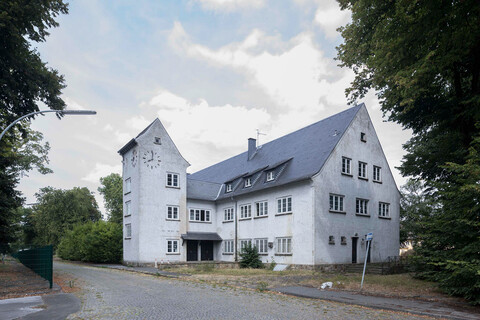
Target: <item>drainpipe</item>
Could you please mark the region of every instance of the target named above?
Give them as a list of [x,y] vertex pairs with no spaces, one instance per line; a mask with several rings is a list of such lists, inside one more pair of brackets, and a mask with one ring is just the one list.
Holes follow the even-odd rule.
[[234,261],[237,262],[238,262],[238,256],[237,249],[238,243],[237,245],[238,239],[238,228],[237,209],[237,201],[233,199],[235,198],[232,195],[231,200],[235,202],[234,207],[234,215],[235,227],[234,246],[234,253],[235,253],[234,257]]

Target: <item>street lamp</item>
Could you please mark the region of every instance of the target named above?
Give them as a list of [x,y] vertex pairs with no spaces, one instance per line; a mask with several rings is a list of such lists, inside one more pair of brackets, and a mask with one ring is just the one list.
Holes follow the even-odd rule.
[[2,139],[7,130],[17,123],[18,122],[27,117],[37,114],[41,114],[51,112],[55,112],[57,116],[70,115],[95,115],[97,111],[87,110],[42,110],[44,111],[39,111],[30,113],[19,118],[9,125],[0,135],[0,140]]

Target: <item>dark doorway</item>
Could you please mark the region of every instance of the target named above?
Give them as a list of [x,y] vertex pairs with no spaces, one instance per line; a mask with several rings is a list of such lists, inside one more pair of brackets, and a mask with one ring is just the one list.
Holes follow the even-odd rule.
[[198,261],[198,241],[196,240],[187,240],[187,261]]
[[352,263],[357,263],[357,247],[358,237],[352,237]]
[[201,241],[200,246],[201,244],[201,260],[204,261],[213,261],[213,242],[211,241]]

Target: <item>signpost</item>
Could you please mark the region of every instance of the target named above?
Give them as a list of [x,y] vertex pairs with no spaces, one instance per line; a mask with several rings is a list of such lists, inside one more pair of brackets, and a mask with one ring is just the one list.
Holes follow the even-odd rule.
[[364,266],[363,271],[361,285],[361,290],[363,289],[363,285],[366,268],[366,265],[368,256],[371,243],[371,242],[373,238],[373,233],[371,232],[366,235],[367,248],[364,262]]

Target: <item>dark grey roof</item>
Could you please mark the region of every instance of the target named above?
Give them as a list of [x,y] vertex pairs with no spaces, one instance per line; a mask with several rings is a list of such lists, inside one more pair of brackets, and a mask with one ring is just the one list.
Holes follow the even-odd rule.
[[[245,176],[269,165],[268,169],[274,169],[275,163],[277,166],[287,161],[283,170],[274,181],[265,182],[266,178],[261,176],[252,187],[246,188],[241,184],[232,192],[225,194],[223,186],[218,199],[255,191],[284,184],[307,179],[318,173],[353,119],[363,104],[353,107],[265,144],[260,147],[252,159],[248,161],[248,152],[245,152],[192,174],[188,176],[188,179],[199,181],[207,181],[212,183],[221,184],[232,181],[233,177]],[[261,174],[265,176],[265,171]]]
[[185,234],[181,234],[181,238],[185,240],[195,240],[206,241],[204,240],[211,241],[222,241],[222,238],[217,234],[219,233],[207,232],[188,232]]
[[221,189],[221,184],[208,182],[206,181],[202,181],[191,179],[188,175],[187,180],[187,198],[190,199],[203,200],[207,200],[212,201],[216,199],[219,193],[220,187]]

